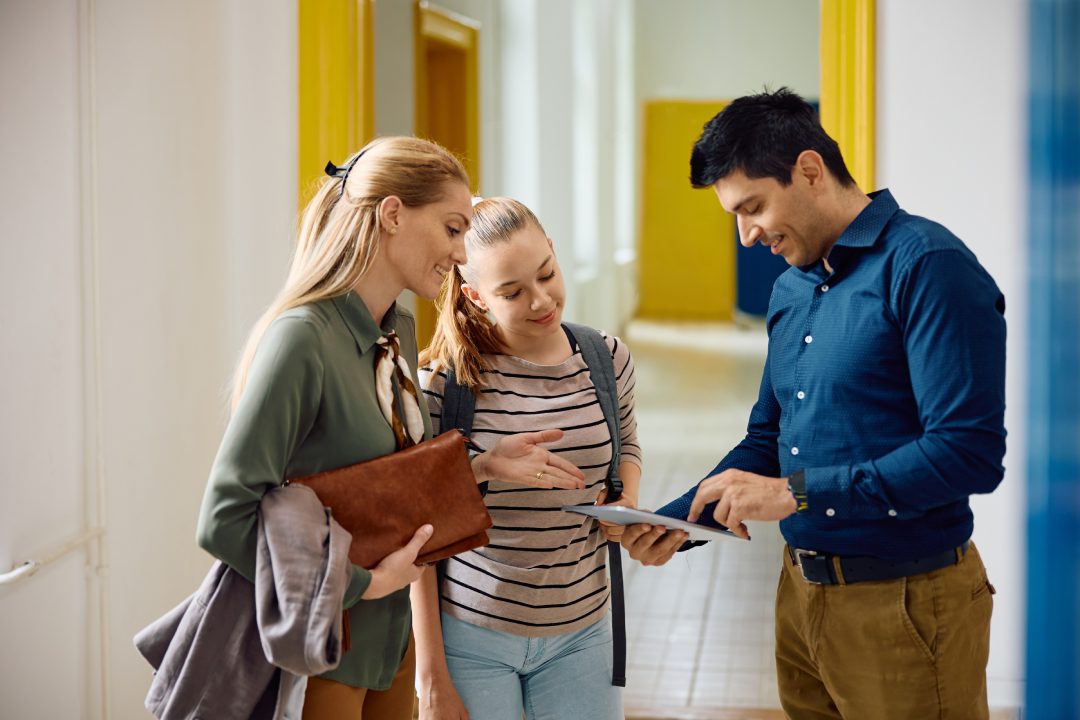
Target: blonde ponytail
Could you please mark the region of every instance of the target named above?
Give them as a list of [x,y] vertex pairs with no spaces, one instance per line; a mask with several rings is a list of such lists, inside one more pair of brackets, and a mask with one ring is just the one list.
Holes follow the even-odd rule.
[[234,373],[230,407],[235,408],[241,396],[260,341],[271,323],[282,313],[299,306],[342,295],[350,291],[371,266],[379,250],[378,206],[385,197],[397,196],[405,206],[418,207],[439,201],[444,195],[447,182],[460,182],[468,186],[468,176],[463,166],[449,151],[432,142],[410,137],[388,137],[375,140],[350,159],[353,166],[345,179],[327,177],[302,213],[295,251],[284,287],[252,328]]
[[501,353],[504,348],[493,325],[483,311],[467,298],[461,288],[464,281],[459,268],[455,266],[445,279],[436,303],[438,314],[435,332],[429,346],[420,353],[420,365],[430,365],[436,369],[454,368],[457,383],[476,391],[482,384],[482,373],[489,368],[481,355]]

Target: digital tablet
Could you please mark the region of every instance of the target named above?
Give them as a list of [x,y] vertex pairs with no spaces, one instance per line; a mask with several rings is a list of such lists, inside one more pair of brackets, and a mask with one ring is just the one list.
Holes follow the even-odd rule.
[[716,528],[660,515],[652,512],[620,506],[573,505],[562,507],[563,511],[584,514],[604,521],[622,525],[639,524],[659,525],[671,529],[678,529],[687,532],[691,541],[708,541],[722,537],[742,539],[729,530]]

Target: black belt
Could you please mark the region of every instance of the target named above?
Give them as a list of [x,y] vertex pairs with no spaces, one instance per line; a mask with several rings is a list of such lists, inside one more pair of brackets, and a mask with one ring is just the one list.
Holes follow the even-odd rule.
[[787,547],[792,562],[799,567],[805,580],[814,584],[847,584],[860,582],[888,580],[921,574],[959,563],[970,544],[966,541],[960,546],[937,554],[914,560],[894,561],[871,557],[846,557]]

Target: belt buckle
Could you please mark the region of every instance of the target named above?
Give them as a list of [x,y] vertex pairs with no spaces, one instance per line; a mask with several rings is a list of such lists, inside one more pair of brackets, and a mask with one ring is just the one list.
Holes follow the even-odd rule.
[[793,561],[800,569],[803,578],[807,583],[822,585],[820,581],[814,580],[807,576],[806,570],[803,562],[803,558],[813,558],[819,555],[816,551],[793,548]]

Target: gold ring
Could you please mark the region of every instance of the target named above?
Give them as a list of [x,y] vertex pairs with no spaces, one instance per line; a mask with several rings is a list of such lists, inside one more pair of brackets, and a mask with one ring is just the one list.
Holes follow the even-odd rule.
[[538,471],[535,476],[536,480],[538,481],[542,481],[543,477],[546,473],[543,471]]

